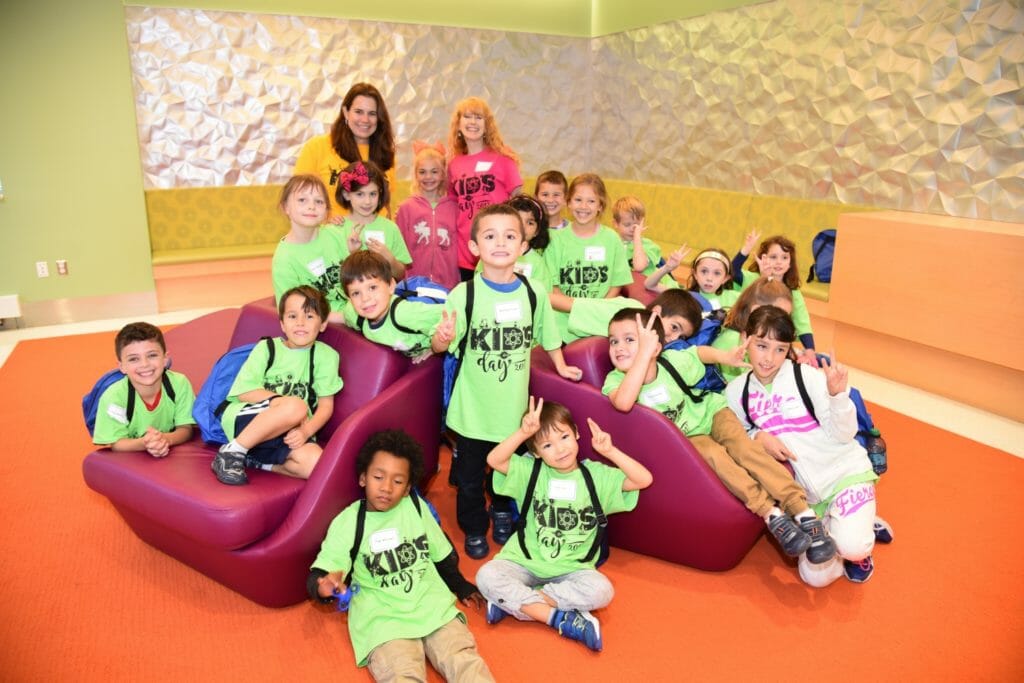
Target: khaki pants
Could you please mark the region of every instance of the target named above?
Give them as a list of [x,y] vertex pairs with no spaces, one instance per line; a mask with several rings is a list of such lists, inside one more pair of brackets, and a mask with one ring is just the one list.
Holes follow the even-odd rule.
[[784,512],[790,515],[795,515],[808,509],[805,491],[783,465],[766,452],[762,446],[750,439],[736,415],[726,407],[714,414],[710,435],[689,436],[691,442],[729,491],[742,501],[748,509],[763,518],[777,501]]
[[398,639],[386,642],[373,649],[368,658],[368,668],[377,682],[423,682],[427,680],[426,673],[425,656],[448,683],[460,683],[493,682],[494,678],[477,651],[474,638],[465,623],[459,618],[455,618],[422,639]]

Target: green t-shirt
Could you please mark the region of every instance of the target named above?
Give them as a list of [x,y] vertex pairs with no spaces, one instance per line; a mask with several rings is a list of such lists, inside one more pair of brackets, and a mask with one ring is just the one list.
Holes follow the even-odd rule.
[[[390,302],[394,315],[393,322],[390,309],[382,320],[375,324],[365,319],[361,327],[358,323],[358,315],[350,301],[343,309],[345,324],[361,332],[365,338],[378,344],[387,346],[408,356],[417,356],[431,349],[431,334],[441,319],[442,305],[418,301],[402,300],[393,295]],[[413,333],[404,332],[395,325],[394,321],[407,328],[416,331]]]
[[[641,238],[642,248],[648,259],[648,266],[640,273],[646,278],[654,273],[663,261],[661,249],[659,245],[649,238]],[[626,253],[628,265],[633,269],[634,243],[631,240],[622,242]],[[669,274],[667,274],[659,280],[659,284],[666,288],[679,288],[679,283]]]
[[566,343],[573,340],[591,336],[607,336],[611,318],[620,310],[627,308],[644,308],[643,304],[635,300],[625,297],[616,297],[608,299],[576,299],[568,316]]
[[345,240],[341,238],[338,232],[325,228],[319,228],[316,232],[314,239],[307,243],[298,244],[280,241],[275,251],[272,262],[272,277],[275,299],[278,303],[284,292],[293,287],[301,285],[312,285],[325,294],[332,311],[340,311],[347,298],[340,281],[340,264],[349,254]]
[[[283,339],[273,338],[275,350],[273,365],[267,370],[268,351],[266,342],[261,341],[255,345],[240,369],[228,393],[228,404],[220,420],[226,436],[230,439],[235,437],[235,418],[246,404],[239,400],[239,395],[258,389],[266,389],[282,396],[296,396],[305,400],[307,396],[307,385],[309,378],[309,349],[292,349],[286,346]],[[336,350],[317,340],[315,346],[313,387],[318,397],[332,396],[342,389],[343,381],[339,374],[339,356]]]
[[[594,236],[584,239],[577,236],[572,229],[552,232],[550,244],[545,250],[544,256],[553,286],[557,286],[562,293],[574,298],[603,298],[612,287],[623,286],[632,283],[633,279],[620,238],[614,230],[601,225]],[[556,322],[565,341],[570,341],[567,334],[568,324],[568,313],[556,312]]]
[[[581,563],[592,547],[597,531],[597,522],[592,501],[579,468],[567,474],[562,474],[542,463],[529,510],[522,513],[527,515],[523,539],[531,556],[528,560],[514,534],[495,558],[510,561],[522,566],[540,578],[551,578],[582,569],[593,569],[598,558],[596,554],[590,563]],[[635,509],[640,491],[622,491],[625,475],[620,469],[594,461],[587,461],[586,466],[591,474],[601,506],[606,515]],[[495,492],[515,498],[521,508],[535,459],[530,456],[512,455],[506,476],[495,471],[493,484]]]
[[350,552],[354,542],[359,502],[351,504],[333,520],[312,567],[329,572],[342,571],[348,574],[351,568],[353,585],[360,588],[352,597],[348,613],[348,628],[358,666],[365,666],[369,653],[380,644],[393,640],[422,638],[461,615],[455,604],[455,597],[449,590],[433,565],[452,553],[453,547],[421,500],[421,515],[407,495],[393,509],[383,512],[367,511],[363,535],[353,568],[350,563]]
[[[725,397],[718,393],[707,392],[700,403],[691,402],[669,373],[657,365],[657,376],[641,388],[637,402],[653,409],[671,419],[686,436],[705,435],[710,434],[714,414],[728,406]],[[684,350],[666,350],[661,355],[674,367],[685,382],[691,387],[704,377],[705,367],[697,355],[697,347],[690,347]],[[625,376],[624,371],[612,370],[606,378],[602,391],[606,396],[620,386]]]
[[[408,266],[413,261],[400,230],[394,222],[382,216],[378,215],[372,222],[364,226],[361,233],[362,248],[366,249],[367,239],[375,239],[383,243],[390,251],[397,261]],[[328,226],[326,229],[336,233],[343,243],[347,245],[347,236],[352,232],[354,225],[350,218],[346,218],[342,224],[337,226]]]
[[[793,309],[791,316],[795,329],[797,335],[813,334],[811,326],[809,314],[803,294],[799,289],[791,290]],[[746,289],[754,282],[761,277],[759,273],[744,271],[743,275],[744,279],[742,285],[737,285],[733,282],[733,288],[741,291]]]
[[129,379],[125,377],[109,386],[101,396],[98,405],[92,443],[99,445],[110,445],[122,439],[140,439],[151,425],[162,433],[169,433],[179,426],[196,423],[192,413],[194,393],[190,382],[183,374],[166,369],[176,399],[172,402],[161,387],[160,403],[151,412],[136,391],[132,422],[127,421],[127,404]]
[[[539,287],[546,291],[550,292],[552,286],[551,279],[544,258],[543,252],[530,249],[517,260],[513,270],[518,273],[535,281]],[[475,271],[479,273],[483,270],[483,261],[478,261]]]
[[695,293],[709,303],[714,311],[716,309],[730,310],[740,295],[741,291],[730,288],[726,288],[719,294],[706,294],[698,289]]
[[512,283],[500,285],[488,282],[478,273],[474,278],[474,303],[471,326],[467,332],[466,309],[466,283],[460,283],[450,293],[444,308],[450,312],[457,312],[455,336],[448,350],[457,356],[460,339],[469,334],[465,357],[461,359],[459,374],[452,394],[447,415],[447,424],[464,437],[500,442],[518,428],[523,413],[527,408],[529,393],[530,352],[536,340],[546,351],[560,348],[561,342],[554,320],[547,292],[541,290],[535,281],[528,280],[535,293],[537,305],[531,322],[529,297],[518,277]]
[[[741,334],[737,331],[723,326],[711,345],[715,348],[723,350],[730,350],[741,344]],[[732,366],[719,364],[718,367],[724,378],[726,383],[744,374],[745,369]]]

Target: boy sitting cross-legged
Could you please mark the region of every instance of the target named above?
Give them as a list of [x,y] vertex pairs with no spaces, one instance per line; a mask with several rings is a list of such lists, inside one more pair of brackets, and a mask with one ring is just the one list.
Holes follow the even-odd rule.
[[387,258],[373,251],[361,250],[350,254],[341,265],[341,281],[349,301],[343,310],[345,324],[357,330],[370,341],[390,347],[417,361],[423,360],[432,354],[431,335],[441,318],[443,306],[419,301],[403,300],[394,295],[396,285]]
[[339,374],[339,355],[332,347],[316,341],[318,335],[326,328],[329,306],[323,293],[308,284],[286,290],[279,302],[279,316],[285,339],[272,339],[273,357],[267,343],[256,344],[240,369],[228,393],[228,404],[221,418],[221,424],[230,441],[220,448],[211,465],[219,481],[232,485],[248,484],[245,467],[254,467],[304,479],[309,477],[323,450],[313,439],[333,413],[334,397],[342,388],[343,382]]
[[374,433],[360,449],[356,462],[360,486],[365,489],[365,498],[347,507],[332,521],[306,583],[310,598],[329,603],[339,596],[349,598],[348,628],[358,666],[367,666],[375,680],[426,680],[425,655],[446,680],[463,682],[494,681],[491,673],[477,651],[475,641],[455,603],[454,592],[464,605],[482,606],[484,598],[459,572],[457,551],[411,486],[422,476],[423,459],[421,446],[401,429]]
[[789,472],[758,443],[751,440],[721,393],[690,390],[705,374],[705,363],[717,363],[750,368],[743,360],[745,345],[728,351],[705,346],[691,347],[682,351],[665,351],[659,359],[665,334],[657,315],[642,309],[624,309],[614,316],[609,326],[609,351],[613,369],[608,375],[602,390],[618,411],[627,412],[638,402],[663,414],[678,426],[726,487],[753,512],[762,518],[787,554],[796,558],[806,551],[808,560],[815,565],[829,561],[835,555],[835,545],[825,532],[821,521],[808,506],[806,493]]
[[127,376],[109,386],[99,398],[93,440],[96,445],[108,446],[115,451],[145,451],[154,457],[166,457],[171,447],[188,441],[192,436],[194,394],[190,382],[184,375],[166,369],[168,359],[164,338],[159,328],[144,322],[126,324],[115,337],[115,348],[120,370]]
[[[482,271],[452,289],[432,340],[434,352],[450,351],[461,359],[447,414],[447,423],[457,435],[453,468],[458,489],[456,504],[458,524],[466,534],[465,549],[470,558],[481,559],[490,552],[486,536],[489,524],[484,491],[487,454],[518,426],[519,417],[527,407],[531,351],[537,342],[547,351],[560,377],[578,381],[582,375],[581,369],[565,365],[558,331],[548,296],[536,283],[515,271],[516,261],[526,248],[524,225],[517,210],[506,203],[484,207],[472,220],[469,250],[483,262]],[[503,545],[512,534],[513,526],[510,498],[492,495],[493,539]]]
[[[577,640],[598,652],[602,647],[599,622],[589,611],[608,605],[614,592],[610,581],[595,569],[607,514],[635,509],[639,490],[652,484],[652,474],[642,465],[613,446],[611,438],[588,417],[594,451],[613,462],[614,468],[594,461],[582,463],[577,460],[579,434],[570,412],[563,405],[530,398],[530,407],[522,419],[520,428],[491,451],[486,460],[495,470],[494,490],[515,498],[522,509],[515,539],[505,545],[496,558],[479,569],[477,580],[488,603],[487,621],[493,625],[510,613],[520,620],[532,620],[552,626],[561,636]],[[514,454],[525,441],[534,457]]]

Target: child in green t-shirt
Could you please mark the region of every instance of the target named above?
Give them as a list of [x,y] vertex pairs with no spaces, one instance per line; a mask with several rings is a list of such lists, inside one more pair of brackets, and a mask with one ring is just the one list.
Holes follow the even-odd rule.
[[[566,366],[561,349],[561,339],[555,324],[548,296],[535,282],[515,272],[515,263],[525,248],[525,230],[517,210],[505,203],[486,207],[474,217],[468,249],[485,265],[469,282],[459,283],[449,295],[441,321],[433,335],[432,348],[437,353],[447,349],[460,358],[459,370],[453,387],[446,419],[448,425],[457,435],[453,468],[458,489],[457,508],[458,523],[466,535],[465,550],[471,558],[480,559],[490,552],[486,538],[489,522],[484,491],[487,453],[517,427],[519,416],[527,406],[531,351],[536,341],[547,351],[560,376],[577,382],[583,374],[578,368]],[[502,545],[512,533],[511,499],[494,494],[491,507],[495,542]],[[471,316],[466,314],[469,300],[473,302]]]
[[[514,497],[522,510],[516,540],[506,544],[497,557],[480,568],[476,578],[488,603],[487,622],[494,624],[510,614],[523,621],[531,620],[547,624],[564,637],[577,640],[595,650],[602,650],[600,623],[589,611],[606,606],[614,595],[610,581],[595,569],[606,515],[636,508],[639,490],[652,484],[652,474],[641,464],[614,446],[610,436],[588,417],[593,450],[613,463],[614,468],[592,460],[582,464],[577,460],[579,434],[570,412],[562,405],[532,398],[519,428],[488,454],[487,463],[495,470],[494,490]],[[514,453],[525,442],[534,457]]]
[[806,493],[789,472],[758,443],[751,439],[720,393],[689,390],[704,375],[706,362],[749,368],[744,361],[746,343],[727,351],[705,346],[691,347],[682,351],[665,351],[659,358],[664,340],[664,331],[656,315],[641,309],[625,309],[614,316],[609,327],[609,354],[614,369],[609,373],[602,389],[617,410],[628,413],[637,402],[660,412],[677,425],[727,488],[753,512],[762,518],[787,554],[796,558],[806,551],[808,560],[816,565],[826,562],[835,555],[835,545],[827,535],[820,520],[808,505]]
[[396,285],[387,259],[374,251],[356,251],[342,263],[341,280],[349,300],[343,309],[344,323],[357,330],[370,341],[392,348],[419,362],[432,354],[431,335],[441,318],[443,306],[419,301],[404,300],[394,295]]
[[308,284],[286,291],[279,302],[279,316],[285,339],[272,339],[273,356],[267,343],[255,344],[228,392],[227,404],[220,421],[229,442],[220,448],[210,465],[220,482],[232,485],[248,484],[247,466],[305,479],[309,477],[323,450],[315,442],[315,436],[332,415],[335,395],[342,389],[343,382],[339,374],[339,355],[333,348],[315,340],[326,327],[329,308],[323,293]]
[[[633,271],[649,277],[665,264],[660,246],[652,240],[642,235],[647,228],[645,221],[646,217],[646,210],[640,199],[632,195],[626,195],[618,199],[613,206],[612,212],[614,225],[622,240],[629,265]],[[657,281],[658,291],[671,288],[679,288],[678,284],[669,271],[661,272]]]
[[164,337],[159,328],[143,321],[126,325],[116,335],[115,348],[120,370],[126,377],[110,385],[99,398],[93,440],[97,445],[110,447],[113,451],[145,451],[157,458],[168,456],[171,447],[188,441],[192,436],[194,394],[190,382],[183,374],[166,370],[168,359]]
[[279,304],[282,295],[293,287],[304,284],[312,285],[324,293],[331,308],[333,321],[340,321],[340,311],[345,301],[339,278],[339,265],[352,250],[360,248],[358,241],[349,246],[339,233],[320,227],[329,217],[330,199],[326,188],[320,178],[314,175],[298,175],[290,178],[282,190],[279,207],[290,221],[290,230],[278,243],[272,259],[272,280],[276,300]]
[[447,681],[494,681],[492,674],[476,649],[475,641],[455,603],[454,593],[464,605],[483,606],[483,596],[460,574],[456,550],[412,487],[423,475],[422,447],[401,429],[374,433],[359,450],[356,463],[360,486],[365,489],[365,498],[350,505],[332,521],[306,583],[310,597],[321,602],[332,602],[338,595],[350,598],[348,613],[349,633],[358,666],[367,666],[375,680],[427,680],[424,652]]

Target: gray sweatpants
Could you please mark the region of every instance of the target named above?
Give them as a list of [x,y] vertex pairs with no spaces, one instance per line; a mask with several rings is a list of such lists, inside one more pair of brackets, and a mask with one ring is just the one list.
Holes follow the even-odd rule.
[[532,620],[521,611],[522,606],[545,602],[537,591],[541,591],[555,602],[558,609],[591,611],[608,605],[614,595],[614,589],[610,581],[596,569],[583,569],[551,578],[539,578],[520,565],[507,560],[495,559],[483,565],[476,575],[476,583],[482,595],[519,620]]

